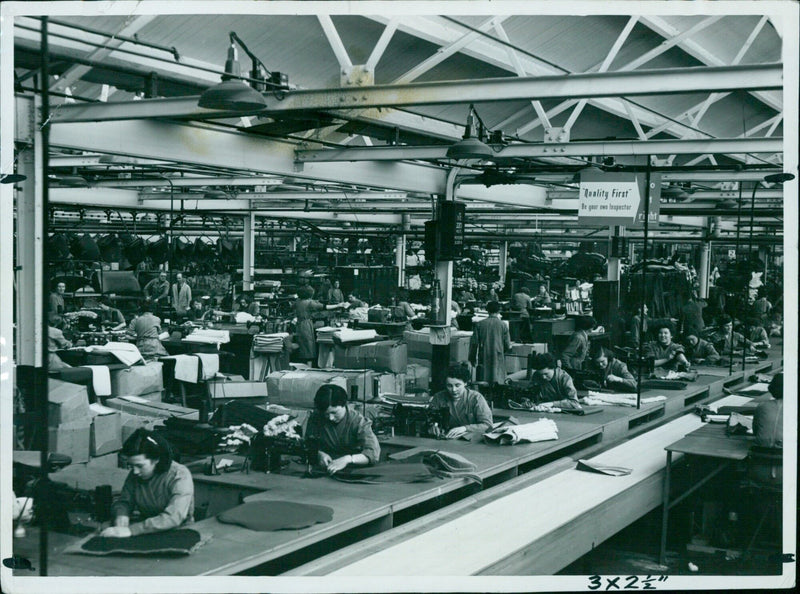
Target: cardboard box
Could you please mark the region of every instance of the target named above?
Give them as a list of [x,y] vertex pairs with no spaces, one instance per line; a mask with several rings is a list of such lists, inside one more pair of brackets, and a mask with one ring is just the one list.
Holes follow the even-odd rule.
[[108,399],[105,403],[106,406],[130,414],[158,419],[162,419],[174,416],[182,417],[190,419],[198,419],[198,410],[167,403],[148,401],[138,396],[120,396],[122,397]]
[[138,397],[151,402],[162,402],[163,400],[164,390],[157,390],[155,391],[138,395]]
[[123,444],[133,433],[136,429],[143,427],[151,431],[158,420],[154,418],[136,415],[125,412],[120,412],[121,426],[121,440]]
[[92,421],[90,437],[90,454],[93,456],[100,456],[120,450],[122,446],[121,431],[121,416],[119,411],[97,404],[90,405],[90,411],[92,415]]
[[379,394],[390,394],[401,395],[405,394],[406,374],[402,373],[398,374],[390,373],[384,373],[376,375],[377,383],[378,381]]
[[[430,343],[430,335],[428,327],[418,331],[412,330],[404,332],[404,340],[408,346],[408,355],[409,359],[420,359],[430,362],[431,359],[432,347]],[[473,332],[461,331],[451,331],[450,354],[450,362],[454,363],[468,360],[469,352],[469,343]]]
[[511,353],[506,353],[505,357],[506,369],[507,373],[513,373],[522,370],[527,370],[527,366],[528,356],[532,353],[547,353],[547,343],[516,343],[512,345]]
[[226,379],[216,379],[207,381],[208,388],[212,399],[216,400],[223,399],[260,398],[266,401],[267,393],[267,386],[266,382],[252,381],[245,380],[239,381],[230,381]]
[[429,388],[430,378],[430,369],[429,365],[424,365],[409,363],[404,377],[406,390],[419,389],[427,390]]
[[57,427],[51,427],[49,430],[49,448],[51,452],[55,452],[69,456],[73,464],[78,463],[84,463],[89,461],[90,443],[90,434],[91,422],[88,416],[88,407],[87,409],[87,418],[66,423],[62,423]]
[[379,341],[359,345],[349,346],[337,346],[334,351],[334,367],[345,369],[371,369],[377,371],[400,373],[405,372],[408,360],[408,349],[405,343],[394,341]]
[[77,421],[90,422],[88,391],[85,386],[61,381],[56,379],[50,379],[48,385],[48,399],[49,403],[48,414],[48,421],[50,426],[57,426]]
[[111,371],[111,386],[112,392],[115,396],[132,395],[136,396],[153,392],[163,390],[163,363],[155,361],[142,365],[136,365],[123,369]]
[[297,371],[279,371],[271,373],[267,378],[267,391],[269,402],[273,404],[280,404],[286,406],[295,406],[305,408],[313,408],[314,397],[320,386],[329,383],[339,385],[348,391],[347,379],[342,375],[332,371],[312,370],[299,370]]

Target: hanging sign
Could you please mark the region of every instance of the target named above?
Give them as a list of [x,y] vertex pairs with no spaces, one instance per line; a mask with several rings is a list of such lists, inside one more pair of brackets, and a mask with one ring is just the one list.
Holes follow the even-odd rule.
[[[579,192],[579,203],[578,220],[583,223],[632,227],[641,226],[644,222],[645,184],[645,174],[641,174],[587,171],[581,173]],[[650,215],[650,224],[657,223],[659,198],[656,192],[661,186],[656,176],[651,176]]]

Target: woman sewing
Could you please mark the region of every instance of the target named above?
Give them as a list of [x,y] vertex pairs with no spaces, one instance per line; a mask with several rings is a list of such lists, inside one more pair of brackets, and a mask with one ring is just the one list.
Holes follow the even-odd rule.
[[126,458],[130,472],[123,486],[121,494],[112,505],[113,525],[102,531],[101,536],[110,537],[127,537],[172,529],[193,522],[194,514],[194,487],[190,470],[173,460],[171,447],[161,436],[140,427],[124,443],[122,453]]

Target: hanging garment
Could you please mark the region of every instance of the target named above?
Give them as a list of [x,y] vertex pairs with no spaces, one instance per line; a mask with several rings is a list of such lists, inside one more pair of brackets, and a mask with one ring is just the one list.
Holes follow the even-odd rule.
[[200,546],[211,539],[210,535],[202,536],[198,531],[191,529],[177,529],[160,532],[143,534],[125,538],[94,536],[67,548],[64,552],[71,553],[94,555],[125,554],[130,555],[187,555],[192,553]]
[[164,264],[169,258],[169,243],[167,237],[161,237],[147,244],[146,249],[147,256],[151,259],[154,264]]
[[326,506],[307,504],[277,500],[259,500],[245,503],[219,514],[217,518],[221,523],[233,524],[257,531],[297,530],[311,526],[318,523],[325,523],[331,521],[333,517],[333,509]]

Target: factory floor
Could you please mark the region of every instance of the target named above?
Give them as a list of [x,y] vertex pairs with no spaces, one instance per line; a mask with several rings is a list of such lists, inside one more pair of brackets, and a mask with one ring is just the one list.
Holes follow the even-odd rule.
[[[777,547],[777,539],[773,542],[768,542],[760,538],[746,559],[737,551],[730,552],[712,547],[695,546],[690,548],[706,550],[689,550],[685,545],[691,538],[685,530],[683,534],[671,533],[671,541],[667,549],[666,567],[659,564],[659,545],[661,530],[661,508],[657,508],[595,548],[587,554],[562,570],[559,575],[718,575],[725,576],[748,575],[779,575],[781,571],[781,560]],[[744,541],[750,540],[751,532],[744,535]]]

